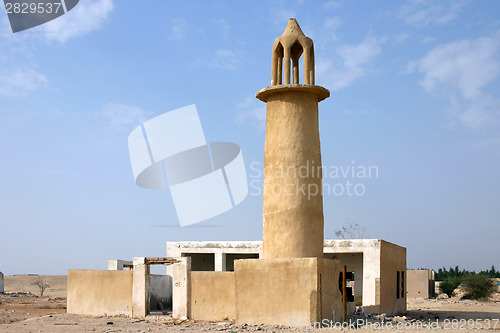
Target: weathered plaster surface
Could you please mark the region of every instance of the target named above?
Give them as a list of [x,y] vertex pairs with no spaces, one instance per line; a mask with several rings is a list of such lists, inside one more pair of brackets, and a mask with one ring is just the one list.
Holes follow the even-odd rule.
[[434,296],[435,282],[434,271],[430,270],[407,270],[407,298],[429,298]]
[[67,312],[71,314],[80,314],[100,316],[103,315],[132,315],[132,287],[133,281],[132,271],[90,270],[68,270],[67,283]]
[[235,274],[232,272],[191,272],[191,318],[197,320],[221,321],[227,319],[233,320],[236,319],[236,310]]
[[318,322],[324,319],[339,319],[341,315],[340,301],[340,294],[338,288],[339,265],[337,261],[321,258],[293,258],[281,259],[257,259],[239,260],[235,262],[237,323],[241,323],[287,325],[293,325],[294,321],[306,323]]

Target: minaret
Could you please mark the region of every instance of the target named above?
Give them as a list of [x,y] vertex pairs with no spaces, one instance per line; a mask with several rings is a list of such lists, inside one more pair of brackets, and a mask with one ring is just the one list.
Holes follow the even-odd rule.
[[[296,20],[292,18],[288,23],[283,35],[275,40],[273,47],[271,85],[259,91],[256,97],[267,104],[266,134],[264,159],[263,258],[306,258],[323,256],[324,227],[320,143],[318,123],[318,103],[331,95],[328,90],[315,84],[314,53],[313,41],[304,35]],[[299,60],[303,54],[303,85],[299,82]]]
[[[290,19],[283,35],[274,42],[273,48],[271,86],[257,92],[257,98],[267,103],[266,135],[264,158],[263,258],[236,260],[234,265],[236,300],[236,320],[238,324],[246,323],[276,325],[294,325],[291,323],[320,323],[324,320],[337,321],[342,317],[342,302],[338,285],[339,273],[339,261],[323,257],[324,230],[322,192],[321,159],[318,120],[318,102],[330,96],[329,91],[314,84],[314,53],[312,40],[304,35],[295,19]],[[299,61],[303,54],[303,71],[299,71]],[[299,72],[303,73],[304,83],[300,83]]]

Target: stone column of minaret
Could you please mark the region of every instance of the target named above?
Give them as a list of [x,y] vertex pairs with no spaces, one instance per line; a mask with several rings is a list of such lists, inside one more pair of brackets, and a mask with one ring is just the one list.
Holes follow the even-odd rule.
[[[282,36],[276,39],[273,46],[271,85],[259,91],[256,97],[267,104],[266,134],[264,160],[263,247],[263,258],[306,258],[323,256],[324,229],[320,143],[318,123],[318,103],[330,96],[328,89],[315,85],[314,68],[314,50],[313,41],[305,36],[295,19],[290,19]],[[299,58],[303,56],[303,85],[299,79]]]

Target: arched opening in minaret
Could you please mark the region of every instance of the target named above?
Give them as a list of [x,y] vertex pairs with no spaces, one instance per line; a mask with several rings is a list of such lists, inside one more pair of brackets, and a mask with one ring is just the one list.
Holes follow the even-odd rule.
[[301,44],[297,41],[291,46],[290,53],[292,64],[293,84],[298,84],[300,83],[299,78],[299,62],[300,58],[303,53],[303,48]]
[[272,80],[272,84],[274,85],[276,84],[281,85],[283,81],[283,65],[284,49],[281,43],[280,41],[274,50],[273,61],[275,67],[273,68],[274,74]]

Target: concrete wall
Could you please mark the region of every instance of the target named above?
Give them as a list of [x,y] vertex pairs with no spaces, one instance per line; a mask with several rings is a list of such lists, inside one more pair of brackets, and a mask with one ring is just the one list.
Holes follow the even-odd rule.
[[191,318],[196,320],[219,321],[227,319],[233,320],[236,319],[235,276],[234,272],[191,272],[191,297],[190,301],[191,307]]
[[430,298],[434,297],[435,284],[433,271],[429,270],[407,270],[407,298]]
[[[380,312],[388,314],[397,314],[406,312],[406,284],[407,280],[406,273],[406,249],[391,243],[385,241],[381,241],[380,277]],[[398,271],[400,276],[400,285],[397,284],[397,279]],[[400,296],[401,297],[397,298],[398,288]]]
[[237,323],[260,324],[260,323],[293,326],[301,322],[303,326],[309,323],[319,322],[323,319],[338,320],[341,315],[341,301],[338,283],[333,283],[334,279],[339,273],[339,265],[337,261],[320,258],[291,258],[289,259],[257,259],[239,260],[235,262]]
[[[214,253],[214,261],[215,271],[226,271],[226,253],[239,254],[257,254],[262,258],[262,242],[258,241],[223,241],[219,242],[197,241],[186,241],[182,242],[167,242],[166,246],[167,248],[167,257],[183,257],[190,253]],[[167,266],[167,274],[171,276],[173,270],[172,266]]]
[[226,256],[226,271],[234,271],[234,263],[236,260],[245,259],[258,259],[260,254],[256,253],[251,254],[241,253],[242,254],[235,253],[227,253]]
[[317,261],[318,267],[318,283],[321,301],[321,313],[317,315],[319,320],[325,318],[338,322],[342,321],[343,314],[341,296],[337,279],[330,283],[330,277],[340,276],[339,275],[342,269],[338,260],[320,260]]
[[111,259],[113,260],[108,260],[108,270],[123,270],[125,265],[129,265],[129,266],[133,265],[133,261],[122,260],[116,259]]
[[[363,306],[366,313],[381,313],[381,302],[393,303],[392,299],[395,295],[396,273],[393,264],[397,265],[400,272],[406,271],[406,249],[397,245],[377,239],[355,239],[351,240],[324,240],[324,258],[337,258],[348,266],[348,271],[355,271],[355,304]],[[239,255],[244,256],[258,256],[262,259],[262,243],[258,241],[248,242],[241,242],[167,242],[167,254],[171,257],[180,257],[190,253],[214,253],[215,271],[223,271],[232,269],[231,261]],[[384,307],[388,314],[394,314],[406,310],[406,297],[402,297],[394,307]],[[167,267],[167,274],[172,275],[172,266]],[[382,259],[385,255],[385,268],[381,267]],[[387,246],[387,250],[382,254],[381,250],[383,246]],[[381,273],[384,270],[388,270],[382,277]],[[334,279],[338,285],[338,276]],[[384,282],[385,278],[389,278],[388,282]],[[391,290],[391,283],[395,284]]]
[[132,288],[133,284],[132,277],[132,271],[87,270],[68,270],[67,283],[67,312],[71,314],[81,314],[98,316],[105,315],[132,315]]
[[433,270],[429,270],[429,298],[434,298],[436,297],[435,288],[435,276],[436,272]]
[[215,271],[215,254],[213,253],[184,253],[183,252],[182,257],[190,257],[191,259],[191,270],[194,271]]
[[179,262],[169,266],[172,275],[172,316],[175,318],[185,317],[190,318],[191,282],[190,283],[191,271],[191,257],[179,258]]
[[363,253],[362,296],[362,306],[365,308],[372,307],[374,312],[378,312],[378,306],[380,302],[376,295],[380,292],[377,288],[377,280],[380,281],[380,276],[381,240],[375,239],[355,239],[351,240],[324,240],[324,252],[326,256],[332,253]]
[[[325,253],[325,258],[331,259],[338,260],[340,265],[340,271],[343,265],[346,265],[347,272],[354,272],[354,302],[356,306],[362,306],[363,280],[363,253]],[[338,276],[337,281],[338,283]]]
[[3,293],[4,291],[4,275],[1,271],[0,273],[0,293]]
[[[440,286],[441,281],[435,281],[435,290],[434,288],[435,295],[439,295],[441,293]],[[500,288],[499,286],[499,290],[500,292]]]
[[171,292],[172,288],[171,283],[171,277],[166,275],[160,275],[150,274],[150,311],[161,310],[166,310],[167,308],[171,308],[172,302],[172,297]]

